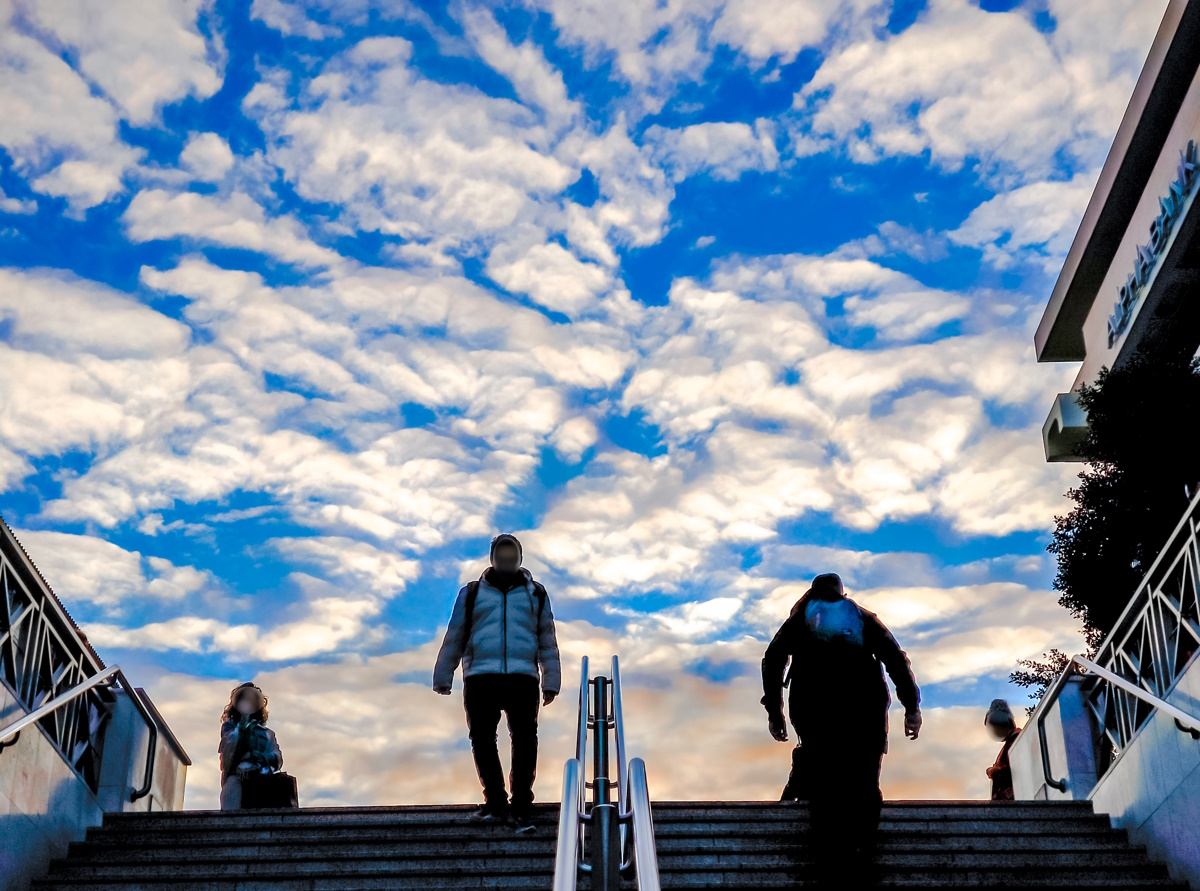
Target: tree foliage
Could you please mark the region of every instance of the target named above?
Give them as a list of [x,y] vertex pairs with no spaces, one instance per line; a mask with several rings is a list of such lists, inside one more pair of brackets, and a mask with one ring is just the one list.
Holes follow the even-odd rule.
[[[1180,518],[1200,476],[1193,430],[1200,419],[1200,364],[1189,355],[1142,355],[1116,370],[1102,369],[1094,385],[1080,387],[1079,401],[1088,414],[1089,433],[1082,451],[1087,466],[1079,475],[1080,484],[1067,493],[1074,505],[1069,513],[1058,517],[1049,550],[1058,559],[1053,588],[1060,593],[1059,603],[1081,622],[1089,653],[1094,653],[1116,622]],[[1033,687],[1038,700],[1066,664],[1067,655],[1053,649],[1040,659],[1022,660],[1010,679],[1020,686]]]

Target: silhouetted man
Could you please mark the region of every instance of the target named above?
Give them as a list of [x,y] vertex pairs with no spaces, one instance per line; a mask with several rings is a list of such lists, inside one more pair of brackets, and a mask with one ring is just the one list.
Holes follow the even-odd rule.
[[[789,788],[805,788],[810,796],[815,852],[826,867],[862,865],[865,858],[855,856],[856,850],[870,854],[879,820],[882,800],[879,784],[882,757],[887,749],[887,724],[890,695],[881,670],[885,667],[906,710],[905,733],[916,740],[921,726],[919,691],[907,657],[880,619],[845,597],[840,577],[831,573],[817,576],[769,645],[762,662],[764,697],[771,735],[780,742],[788,739],[783,710],[783,686],[790,684],[788,710],[804,754],[793,762],[804,766],[806,777],[789,779]],[[783,679],[790,658],[787,682]]]
[[511,740],[511,815],[519,832],[531,831],[533,792],[537,755],[537,725],[540,680],[542,705],[549,705],[560,691],[560,662],[552,613],[547,592],[521,565],[523,556],[520,542],[510,534],[500,534],[491,543],[491,566],[476,580],[460,589],[434,670],[433,689],[440,694],[450,695],[455,670],[462,661],[464,681],[464,703],[473,755],[486,800],[473,819],[505,821],[510,811],[497,745],[497,729],[502,711],[507,717]]

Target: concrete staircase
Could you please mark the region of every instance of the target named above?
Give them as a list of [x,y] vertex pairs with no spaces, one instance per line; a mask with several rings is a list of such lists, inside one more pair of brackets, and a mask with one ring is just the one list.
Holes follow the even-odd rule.
[[[55,889],[214,891],[368,891],[375,889],[551,888],[558,805],[538,805],[536,834],[517,836],[510,827],[469,823],[470,807],[307,808],[293,811],[110,814],[33,886],[40,891]],[[885,806],[878,851],[879,884],[884,887],[1111,889],[1181,888],[1086,803],[891,802]],[[813,877],[804,843],[808,809],[799,805],[714,802],[658,803],[654,813],[663,888],[750,888],[802,886]]]
[[[993,804],[979,801],[885,802],[877,845],[876,872],[879,887],[960,888],[1120,889],[1187,888],[1170,880],[1165,868],[1149,861],[1143,848],[1130,845],[1124,832],[1113,829],[1108,818],[1094,813],[1090,802],[1026,802]],[[814,877],[805,843],[809,810],[801,804],[713,803],[655,803],[654,818],[662,888],[753,888],[802,886]]]

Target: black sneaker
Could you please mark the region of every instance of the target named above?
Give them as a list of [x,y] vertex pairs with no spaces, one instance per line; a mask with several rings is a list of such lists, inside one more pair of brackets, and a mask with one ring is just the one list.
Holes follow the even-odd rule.
[[521,834],[534,833],[536,830],[531,809],[515,809],[512,814],[513,822],[517,833]]
[[472,813],[470,818],[472,822],[499,823],[505,822],[507,818],[507,808],[489,803],[486,803]]

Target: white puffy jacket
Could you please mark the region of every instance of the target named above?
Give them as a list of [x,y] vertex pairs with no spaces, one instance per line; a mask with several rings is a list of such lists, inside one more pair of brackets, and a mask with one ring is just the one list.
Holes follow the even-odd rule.
[[450,689],[456,668],[461,660],[464,678],[484,674],[514,674],[540,677],[543,692],[559,693],[561,683],[560,660],[550,602],[542,587],[542,603],[539,615],[538,585],[527,570],[521,569],[524,581],[505,593],[490,583],[487,571],[480,577],[468,636],[466,617],[467,585],[460,589],[434,669],[433,682],[434,689]]

